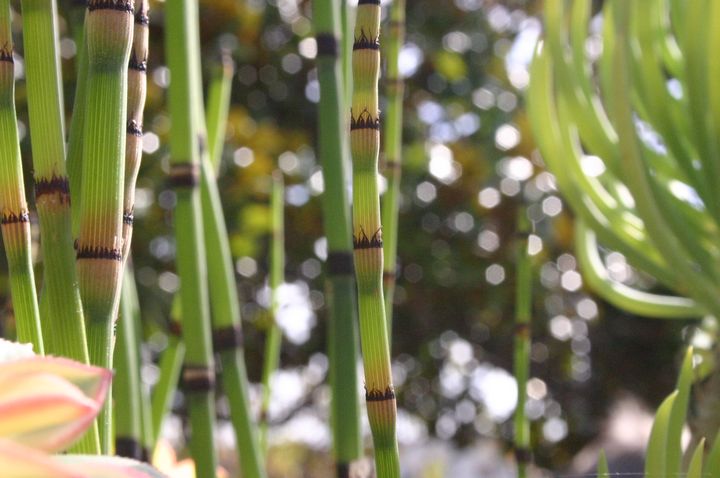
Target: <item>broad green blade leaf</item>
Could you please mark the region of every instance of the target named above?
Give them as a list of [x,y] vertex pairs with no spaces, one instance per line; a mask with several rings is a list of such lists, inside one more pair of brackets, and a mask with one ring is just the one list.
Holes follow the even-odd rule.
[[[693,453],[692,458],[689,465],[687,474],[687,478],[701,478],[702,474],[703,464],[703,457],[705,441],[703,438],[698,445]],[[670,474],[672,470],[668,469],[668,474]]]
[[667,472],[666,463],[667,437],[670,418],[673,406],[679,393],[675,391],[665,399],[658,409],[656,414],[651,433],[646,454],[645,471],[645,476],[650,477],[661,477],[666,476]]

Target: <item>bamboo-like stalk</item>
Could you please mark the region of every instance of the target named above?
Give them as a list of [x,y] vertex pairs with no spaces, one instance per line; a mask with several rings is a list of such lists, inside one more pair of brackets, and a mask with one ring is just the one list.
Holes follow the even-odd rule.
[[168,52],[168,62],[173,80],[169,87],[170,112],[173,123],[170,136],[171,158],[170,181],[176,192],[175,227],[177,250],[177,266],[181,281],[182,326],[186,347],[183,382],[188,402],[192,432],[190,446],[198,476],[214,476],[217,463],[217,453],[214,445],[215,413],[214,393],[215,371],[211,340],[205,245],[201,228],[203,223],[199,190],[200,176],[200,145],[197,119],[203,112],[199,107],[202,102],[200,76],[200,62],[197,0],[169,0],[166,7],[166,43],[174,46]]
[[[218,353],[222,367],[221,380],[230,405],[230,417],[234,428],[242,476],[249,478],[266,478],[265,464],[259,448],[255,423],[250,409],[246,366],[244,361],[240,306],[234,275],[228,236],[214,172],[222,152],[222,146],[230,98],[230,82],[234,66],[229,56],[224,56],[222,70],[211,81],[211,87],[208,105],[208,134],[210,147],[207,155],[202,158],[203,171],[201,189],[205,238],[208,252],[207,257],[211,302],[214,350]],[[222,90],[222,95],[216,92]],[[224,85],[219,89],[218,84]]]
[[57,11],[55,2],[43,0],[22,0],[23,28],[25,40],[25,64],[30,130],[38,133],[31,135],[36,203],[40,225],[41,248],[44,262],[44,277],[40,300],[41,319],[45,353],[69,357],[84,363],[88,363],[88,356],[81,301],[77,284],[72,235],[70,225],[70,204],[69,187],[65,167],[65,154],[63,112],[58,50]]
[[117,333],[117,341],[113,360],[115,372],[113,383],[113,396],[115,403],[119,405],[114,407],[115,417],[115,455],[141,460],[147,457],[147,452],[143,450],[142,438],[140,376],[139,359],[137,353],[135,324],[134,317],[135,313],[131,287],[132,276],[125,273],[120,306],[119,326]]
[[353,98],[351,110],[350,138],[353,161],[353,238],[355,267],[358,291],[361,340],[364,364],[367,410],[374,441],[376,472],[379,478],[400,477],[399,455],[396,437],[396,401],[393,387],[382,284],[383,258],[379,199],[377,181],[380,125],[377,87],[380,63],[379,39],[380,17],[380,0],[360,0],[357,9],[352,60],[353,66]]
[[260,410],[260,446],[262,451],[267,453],[268,414],[271,395],[271,380],[272,376],[278,368],[280,356],[282,337],[282,332],[277,321],[277,316],[279,309],[279,289],[284,280],[284,268],[285,264],[284,249],[284,189],[282,173],[276,170],[272,177],[271,202],[271,249],[269,283],[271,298],[270,310],[271,322],[266,334],[263,368],[262,373],[262,396]]
[[131,243],[134,215],[135,187],[142,157],[142,128],[147,86],[147,66],[149,31],[148,2],[144,0],[136,2],[133,39],[128,67],[127,123],[126,128],[125,169],[123,203],[123,258],[128,259]]
[[[127,109],[127,71],[133,32],[134,0],[90,0],[87,5],[85,37],[88,52],[87,90],[82,159],[81,200],[78,226],[77,251],[78,281],[85,314],[89,351],[91,363],[108,368],[112,365],[113,332],[122,284],[123,252],[122,240],[126,113]],[[107,403],[99,417],[101,449],[107,453],[110,446],[112,409]]]
[[396,280],[399,194],[401,175],[402,153],[402,124],[404,85],[399,69],[399,55],[405,36],[405,0],[393,0],[391,8],[386,47],[387,63],[387,75],[385,79],[387,98],[387,110],[383,124],[384,142],[384,173],[388,183],[382,207],[384,266],[384,289],[388,336],[392,338],[393,300]]
[[[318,48],[317,65],[320,94],[318,128],[319,156],[323,166],[324,190],[322,203],[324,232],[328,242],[328,257],[326,267],[326,294],[328,305],[328,332],[329,380],[332,391],[330,416],[333,439],[333,456],[338,478],[349,478],[350,463],[360,458],[362,454],[357,370],[358,340],[355,286],[354,282],[350,215],[350,211],[345,186],[348,175],[349,152],[345,131],[347,118],[343,115],[346,110],[345,82],[339,53],[345,50],[344,45],[352,40],[349,34],[344,37],[341,33],[346,13],[346,2],[341,2],[343,8],[338,8],[337,3],[331,0],[315,0],[313,14]],[[350,63],[350,48],[346,62]]]
[[77,48],[75,94],[68,136],[67,153],[67,171],[70,182],[70,195],[73,199],[72,216],[72,225],[73,237],[77,237],[79,230],[82,175],[83,140],[85,131],[85,114],[87,103],[88,51],[86,41],[85,23],[87,11],[84,7],[83,27],[78,29],[82,32],[77,35],[78,39]]
[[14,97],[15,90],[13,49],[9,0],[0,0],[0,66],[0,226],[9,268],[9,280],[16,324],[18,341],[25,343],[32,343],[34,351],[40,355],[44,353],[37,296],[34,279],[31,248],[32,244],[28,209],[25,193]]
[[527,474],[527,468],[531,461],[530,436],[530,424],[525,411],[525,405],[527,397],[526,387],[529,376],[531,337],[531,331],[530,327],[532,308],[532,272],[530,259],[528,251],[529,224],[525,212],[525,208],[521,208],[518,223],[518,237],[516,241],[516,262],[515,307],[514,367],[514,375],[518,385],[518,399],[514,416],[514,446],[518,478],[525,478]]

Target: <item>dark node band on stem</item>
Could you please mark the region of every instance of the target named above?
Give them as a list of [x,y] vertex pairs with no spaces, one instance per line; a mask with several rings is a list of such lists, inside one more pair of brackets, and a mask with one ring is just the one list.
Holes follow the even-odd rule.
[[213,348],[215,351],[220,352],[228,350],[242,348],[243,344],[243,335],[241,327],[238,323],[237,325],[230,325],[213,330],[212,336]]
[[520,323],[515,325],[515,327],[514,334],[519,337],[525,338],[530,336],[530,328],[529,324],[525,323]]
[[116,437],[115,442],[115,447],[116,455],[141,461],[147,462],[149,457],[149,453],[147,449],[143,447],[139,441],[131,437]]
[[61,198],[61,203],[70,202],[70,194],[69,181],[66,176],[60,176],[54,175],[50,178],[36,178],[35,183],[35,194],[36,200],[44,195],[58,194]]
[[404,86],[404,79],[397,77],[386,77],[382,81],[388,93],[392,93],[397,94],[401,91]]
[[23,211],[18,214],[12,213],[6,214],[5,212],[0,219],[0,224],[5,225],[20,223],[26,223],[30,221],[29,214],[27,211]]
[[198,164],[186,163],[179,164],[175,164],[171,165],[168,180],[169,186],[175,188],[189,188],[198,186],[200,182],[200,168]]
[[182,377],[182,386],[185,391],[190,392],[208,392],[214,389],[215,385],[215,372],[214,368],[203,365],[193,365],[187,364],[183,366]]
[[378,402],[382,401],[395,400],[395,393],[392,387],[390,386],[383,391],[375,389],[375,390],[366,390],[366,402]]
[[369,239],[365,232],[361,227],[360,229],[360,234],[357,235],[353,234],[353,247],[355,250],[362,249],[367,249],[382,248],[383,244],[381,234],[381,229],[378,229]]
[[393,271],[389,271],[385,270],[384,272],[383,270],[383,280],[384,284],[390,284],[395,283],[396,279],[396,273]]
[[149,24],[148,8],[144,0],[140,0],[139,2],[136,2],[136,9],[135,20],[134,18],[135,23],[139,25],[148,26]]
[[373,118],[370,112],[365,108],[356,118],[354,115],[351,108],[351,113],[350,130],[371,129],[376,130],[380,130],[380,118]]
[[125,0],[87,0],[87,8],[90,13],[96,10],[114,10],[118,11],[125,12],[132,14],[134,13],[133,2]]
[[354,275],[354,266],[352,253],[348,251],[329,251],[326,263],[327,265],[327,274],[333,276]]
[[379,50],[380,43],[379,42],[379,35],[373,38],[369,38],[363,29],[361,29],[359,38],[354,38],[353,50],[361,50],[366,49],[375,50]]
[[132,210],[123,213],[123,223],[127,225],[132,226],[134,222],[134,214]]
[[129,61],[128,66],[131,69],[142,73],[146,73],[147,69],[147,58],[139,59],[134,50],[131,53]]
[[516,447],[514,450],[514,455],[517,463],[524,464],[528,464],[532,462],[532,454],[531,450],[526,448],[520,447]]
[[381,164],[381,169],[386,172],[396,174],[400,172],[402,167],[401,163],[395,159],[385,159]]
[[339,478],[350,478],[350,467],[349,463],[340,462],[336,462],[336,477]]
[[137,137],[141,137],[143,136],[142,125],[138,123],[138,122],[134,120],[131,120],[127,122],[127,126],[126,130],[127,134],[129,134]]
[[380,0],[359,0],[358,3],[358,5],[373,5],[380,6]]
[[118,249],[104,247],[90,246],[78,246],[76,257],[79,260],[84,259],[105,260],[122,261],[122,252]]
[[168,332],[172,335],[176,337],[181,337],[182,335],[182,325],[179,321],[173,320],[171,320],[168,325]]
[[325,33],[320,33],[316,35],[317,51],[317,56],[323,56],[338,57],[338,40],[333,34]]
[[3,62],[14,63],[13,53],[11,45],[7,44],[4,44],[0,49],[0,62]]

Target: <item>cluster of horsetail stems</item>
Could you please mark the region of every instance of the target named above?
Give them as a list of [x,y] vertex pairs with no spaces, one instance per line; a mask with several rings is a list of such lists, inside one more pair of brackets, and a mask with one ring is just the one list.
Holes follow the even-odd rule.
[[284,247],[284,185],[281,171],[277,170],[272,174],[271,197],[271,232],[270,275],[269,279],[270,293],[270,322],[266,335],[262,376],[263,389],[260,410],[260,446],[263,451],[267,452],[267,434],[271,393],[271,383],[272,375],[277,371],[280,359],[280,352],[282,340],[282,332],[277,321],[279,309],[279,289],[284,281],[285,256]]
[[399,194],[401,175],[402,149],[402,124],[404,83],[399,70],[399,55],[405,36],[405,0],[392,0],[386,46],[387,74],[384,80],[387,99],[387,108],[383,123],[384,143],[384,174],[388,182],[382,208],[384,266],[383,274],[388,336],[392,337],[393,300],[395,287],[397,262],[398,220]]
[[378,104],[378,83],[380,64],[379,32],[380,28],[380,0],[360,0],[358,4],[352,56],[353,76],[353,93],[351,109],[350,140],[353,163],[353,234],[354,262],[357,282],[362,353],[364,365],[367,412],[373,436],[376,470],[378,478],[396,477],[400,476],[399,457],[396,436],[396,402],[392,379],[382,282],[383,258],[379,197],[377,184],[380,135],[380,122]]
[[223,140],[225,135],[234,65],[229,55],[225,52],[222,59],[222,66],[211,80],[207,119],[208,150],[202,156],[201,196],[210,290],[213,336],[213,348],[219,356],[222,367],[221,379],[230,407],[230,417],[235,432],[239,462],[243,478],[266,478],[265,463],[259,447],[255,424],[250,408],[247,373],[243,350],[243,337],[241,325],[240,303],[234,276],[232,257],[220,196],[215,178],[215,171],[220,164]]
[[532,274],[531,263],[528,249],[529,225],[525,208],[521,208],[519,213],[516,242],[515,314],[514,350],[514,375],[518,385],[518,399],[514,415],[514,449],[516,461],[518,478],[525,478],[527,474],[527,467],[531,460],[530,441],[530,425],[525,409],[525,405],[527,397],[526,386],[529,376],[529,368],[531,341],[531,335],[530,324],[532,307]]
[[32,264],[31,235],[28,208],[25,193],[14,97],[15,85],[14,78],[15,74],[9,0],[1,0],[0,5],[0,225],[9,268],[9,279],[15,314],[18,341],[33,344],[34,351],[39,354],[44,354],[38,303]]
[[347,16],[344,8],[340,9],[334,0],[314,0],[313,17],[316,32],[317,50],[317,67],[320,92],[318,119],[318,147],[323,169],[324,186],[323,201],[323,225],[328,244],[328,253],[326,265],[326,291],[328,299],[328,334],[329,380],[332,391],[330,409],[330,418],[333,440],[333,457],[338,478],[350,477],[350,464],[361,457],[360,418],[357,369],[358,343],[356,296],[353,267],[352,240],[349,201],[344,187],[348,176],[349,150],[346,138],[346,84],[340,59],[346,37],[341,32]]
[[203,219],[199,186],[201,181],[201,150],[205,140],[200,138],[199,117],[203,115],[200,76],[200,53],[198,5],[196,0],[169,0],[166,9],[166,44],[174,46],[168,50],[168,63],[172,77],[169,89],[169,104],[173,125],[170,136],[171,162],[168,181],[175,190],[177,200],[174,217],[175,227],[177,267],[181,282],[180,292],[183,335],[186,349],[182,379],[188,403],[192,433],[190,440],[190,449],[195,462],[198,476],[214,476],[217,463],[217,451],[214,445],[215,413],[215,368],[212,348],[205,245],[202,228]]
[[68,357],[88,364],[88,357],[82,305],[77,287],[77,278],[70,218],[70,191],[65,165],[64,115],[60,77],[56,4],[45,0],[23,0],[21,4],[24,36],[33,40],[25,42],[25,66],[30,130],[42,133],[31,135],[36,205],[40,228],[41,249],[44,262],[44,277],[39,303],[45,353]]

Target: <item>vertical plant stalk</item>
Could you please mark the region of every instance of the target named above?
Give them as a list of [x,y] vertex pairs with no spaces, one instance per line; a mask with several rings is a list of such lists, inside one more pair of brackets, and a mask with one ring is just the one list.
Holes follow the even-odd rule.
[[204,113],[199,107],[202,103],[200,76],[200,47],[198,25],[198,6],[195,0],[168,0],[166,10],[166,43],[173,46],[168,52],[168,64],[173,78],[169,88],[170,110],[172,125],[170,140],[171,155],[170,184],[176,190],[175,227],[177,250],[177,267],[181,282],[182,329],[186,350],[182,379],[188,402],[192,432],[190,449],[195,462],[198,476],[214,476],[217,463],[217,453],[214,445],[215,413],[214,391],[215,385],[215,368],[211,340],[205,245],[202,231],[203,219],[200,199],[200,145],[197,118]]
[[249,406],[247,372],[243,352],[243,340],[239,300],[234,275],[232,259],[219,193],[215,178],[215,170],[221,156],[225,128],[229,106],[231,81],[234,66],[229,55],[224,55],[222,70],[212,79],[208,105],[208,120],[209,154],[202,157],[203,170],[201,188],[205,239],[208,252],[207,256],[213,329],[213,348],[218,353],[222,367],[221,380],[230,405],[230,416],[235,432],[241,472],[244,478],[266,478],[265,463],[258,444],[256,425]]
[[[44,268],[43,286],[39,300],[40,313],[45,353],[67,357],[85,363],[89,362],[83,311],[78,284],[71,226],[70,193],[65,165],[64,118],[59,59],[56,2],[44,0],[22,0],[22,4],[26,82],[30,126],[33,161],[36,206],[40,225],[40,237]],[[99,453],[100,449],[96,425],[71,449],[78,453]]]
[[137,354],[135,323],[134,316],[137,311],[133,299],[131,287],[132,275],[125,273],[120,306],[119,326],[117,333],[117,343],[113,361],[116,373],[113,382],[113,396],[115,403],[119,405],[115,407],[115,455],[141,460],[147,460],[148,451],[143,449],[142,440],[140,376],[139,356]]
[[170,322],[168,332],[168,343],[161,357],[159,365],[159,378],[153,390],[151,401],[151,437],[153,441],[148,448],[151,452],[154,448],[155,442],[160,435],[164,419],[170,409],[171,403],[181,376],[182,365],[185,355],[185,344],[181,341],[182,329],[179,319],[180,300],[179,296],[174,296],[173,305],[170,315]]
[[262,377],[262,396],[260,412],[260,445],[263,452],[267,453],[268,414],[271,396],[271,382],[272,376],[278,368],[282,339],[282,332],[277,321],[277,317],[279,309],[279,289],[284,280],[284,268],[285,264],[284,249],[284,189],[282,173],[276,170],[272,177],[271,200],[271,247],[269,284],[271,297],[270,314],[271,318],[269,327],[266,336]]
[[65,148],[61,84],[58,54],[57,14],[55,1],[42,0],[22,0],[23,31],[25,38],[25,64],[30,128],[34,175],[36,204],[40,225],[41,248],[44,264],[44,277],[40,300],[41,319],[45,353],[68,357],[88,364],[88,356],[82,308],[77,282],[70,218],[70,203],[69,186],[65,168]]
[[529,225],[525,213],[525,208],[521,208],[517,225],[516,256],[515,313],[514,362],[514,373],[518,386],[518,399],[514,416],[514,447],[518,478],[525,478],[527,474],[527,468],[531,461],[530,438],[530,424],[525,412],[525,405],[527,397],[526,387],[529,376],[531,337],[530,323],[531,319],[532,291],[532,276],[531,263],[528,250]]
[[78,36],[76,63],[77,62],[76,72],[75,93],[67,147],[67,171],[70,183],[70,195],[73,201],[72,214],[72,227],[73,237],[77,237],[79,228],[82,178],[82,161],[84,145],[83,140],[85,131],[85,115],[87,104],[88,49],[86,42],[86,30],[85,26],[87,9],[83,7],[83,28],[78,28],[81,32]]
[[123,258],[127,261],[130,252],[134,215],[135,188],[142,157],[143,116],[147,89],[147,66],[149,31],[148,1],[144,0],[139,0],[136,4],[134,20],[134,28],[133,39],[128,66],[127,123],[126,128],[125,169],[123,203]]
[[[349,33],[345,38],[341,34],[343,19],[346,15],[346,2],[340,2],[344,7],[339,9],[337,3],[331,0],[314,0],[313,14],[318,48],[317,67],[321,94],[320,98],[318,128],[319,156],[322,162],[325,190],[323,194],[323,225],[328,244],[328,256],[326,266],[326,296],[328,300],[328,331],[329,379],[332,391],[330,412],[333,441],[333,454],[337,478],[349,478],[350,464],[362,455],[357,369],[358,340],[355,285],[354,281],[350,215],[350,211],[345,185],[348,174],[349,152],[345,133],[347,120],[343,114],[346,110],[345,81],[342,68],[344,63],[338,54],[345,51],[344,45],[351,40]],[[347,64],[350,64],[351,49],[347,49]]]
[[405,38],[405,0],[393,0],[391,8],[386,50],[387,54],[387,76],[385,80],[387,96],[387,110],[383,127],[385,151],[384,174],[388,181],[388,185],[383,202],[382,211],[384,262],[384,289],[388,336],[392,338],[393,301],[396,278],[397,257],[399,192],[400,188],[402,153],[402,124],[404,85],[399,69],[399,54]]
[[235,66],[229,51],[223,50],[221,54],[221,63],[216,73],[211,77],[209,86],[207,112],[208,152],[209,158],[215,172],[219,171],[222,158],[222,153],[226,132],[231,99],[232,81],[235,70]]
[[[81,197],[77,244],[77,258],[78,280],[85,315],[90,363],[107,368],[112,367],[113,328],[117,315],[123,265],[122,254],[123,199],[127,100],[127,74],[130,48],[132,43],[134,2],[122,0],[90,0],[87,5],[85,34],[88,53],[87,90],[83,143]],[[106,404],[99,417],[101,450],[109,452],[112,414],[110,406]]]
[[351,109],[350,133],[353,162],[353,245],[358,294],[362,352],[364,363],[367,410],[373,437],[377,477],[400,477],[399,456],[396,435],[396,402],[392,379],[382,283],[383,259],[379,198],[377,185],[380,124],[377,87],[380,63],[379,38],[380,0],[360,0],[357,9],[352,60],[353,66],[353,97]]
[[14,97],[15,90],[13,48],[9,0],[0,0],[0,226],[8,262],[10,287],[17,330],[17,340],[24,343],[32,343],[34,351],[40,355],[44,354],[39,311],[32,261],[32,242],[27,201],[26,201]]

